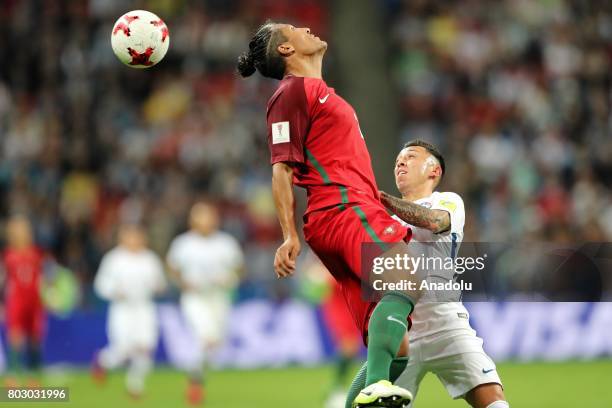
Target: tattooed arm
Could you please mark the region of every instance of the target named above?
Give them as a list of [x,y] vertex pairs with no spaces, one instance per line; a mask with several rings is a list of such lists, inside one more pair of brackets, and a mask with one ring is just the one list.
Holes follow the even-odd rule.
[[390,195],[380,190],[381,202],[392,212],[404,221],[412,225],[430,230],[434,233],[441,233],[450,229],[451,222],[449,212],[442,210],[425,208],[418,204],[401,199]]

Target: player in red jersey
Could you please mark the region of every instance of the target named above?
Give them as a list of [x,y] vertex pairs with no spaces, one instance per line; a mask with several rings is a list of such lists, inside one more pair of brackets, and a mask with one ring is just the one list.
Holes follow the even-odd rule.
[[292,276],[301,246],[295,223],[293,183],[307,190],[308,201],[304,219],[304,234],[307,242],[339,283],[354,320],[368,346],[368,361],[366,387],[353,402],[353,406],[405,406],[413,397],[408,391],[389,383],[389,368],[405,340],[408,325],[407,320],[419,295],[409,297],[404,293],[392,292],[384,294],[379,302],[367,302],[361,296],[361,283],[368,278],[361,273],[361,243],[376,243],[383,247],[410,239],[410,230],[391,218],[380,201],[368,150],[354,109],[322,80],[322,61],[328,44],[312,34],[309,29],[268,22],[260,27],[250,42],[248,52],[239,57],[238,70],[243,77],[250,76],[257,70],[264,76],[281,80],[278,89],[270,99],[267,106],[268,142],[271,154],[273,194],[285,242],[276,251],[274,266],[278,277]]
[[4,297],[9,350],[9,372],[15,373],[21,370],[23,356],[30,370],[35,371],[40,368],[41,358],[41,343],[44,331],[45,315],[40,289],[44,259],[44,253],[33,243],[32,230],[29,220],[22,216],[15,216],[8,221],[6,229],[7,245],[2,257],[5,274],[5,290]]

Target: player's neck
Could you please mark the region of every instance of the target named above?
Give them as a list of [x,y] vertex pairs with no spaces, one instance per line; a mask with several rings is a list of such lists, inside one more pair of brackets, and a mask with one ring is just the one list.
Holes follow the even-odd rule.
[[211,231],[203,231],[195,229],[192,229],[191,231],[198,236],[206,238],[211,236],[216,232],[215,230]]
[[423,198],[429,197],[433,193],[432,189],[427,186],[420,186],[422,187],[417,187],[413,189],[402,192],[402,200],[413,202]]
[[320,55],[311,55],[313,56],[308,56],[288,62],[287,69],[287,74],[289,74],[298,77],[306,77],[311,78],[322,79],[322,59]]

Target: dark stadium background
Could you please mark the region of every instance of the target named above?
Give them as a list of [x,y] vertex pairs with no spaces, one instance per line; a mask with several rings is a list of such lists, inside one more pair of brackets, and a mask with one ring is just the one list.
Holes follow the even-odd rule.
[[[445,155],[448,171],[440,189],[461,193],[467,206],[466,241],[506,242],[525,239],[555,243],[612,240],[612,117],[611,113],[612,9],[609,2],[560,0],[450,1],[252,0],[50,1],[3,0],[0,4],[0,225],[15,211],[28,213],[34,222],[38,242],[74,273],[80,286],[79,304],[70,317],[52,317],[47,362],[84,364],[90,351],[103,342],[104,305],[92,292],[92,282],[102,254],[114,245],[115,227],[122,221],[140,221],[146,226],[152,247],[163,256],[172,237],[184,230],[187,212],[192,201],[203,196],[220,201],[224,229],[238,237],[246,253],[247,270],[237,295],[237,302],[265,304],[270,315],[298,297],[298,280],[277,282],[272,270],[272,257],[281,237],[272,200],[265,123],[265,104],[277,83],[256,76],[244,81],[235,74],[236,57],[246,49],[252,30],[267,18],[306,26],[330,44],[324,67],[326,81],[356,108],[371,154],[380,187],[394,193],[392,168],[397,151],[406,141],[420,137],[437,144]],[[612,307],[607,304],[505,305],[519,315],[531,310],[531,333],[546,332],[539,344],[525,351],[517,344],[497,354],[511,360],[605,359],[594,363],[572,363],[591,373],[610,373]],[[171,43],[166,59],[147,71],[130,69],[119,63],[110,49],[110,32],[115,19],[126,11],[139,8],[156,12],[170,27]],[[542,371],[538,381],[551,388],[576,366],[508,365],[509,381]],[[574,406],[568,396],[556,399],[555,394],[508,384],[508,398],[528,402],[545,394],[552,406]],[[556,335],[564,335],[563,324],[544,328],[551,315],[568,316],[567,331],[576,334],[572,344],[556,354],[550,351]],[[492,318],[479,325],[476,308],[472,315],[485,340],[502,330]],[[73,394],[80,388],[93,396],[99,392],[76,373]],[[323,340],[321,359],[329,356],[329,345]],[[436,399],[452,404],[440,387]],[[117,406],[125,403],[116,382]],[[177,293],[169,293],[163,301],[172,305]],[[72,347],[80,353],[76,361],[70,361]],[[79,343],[79,330],[88,340]]]

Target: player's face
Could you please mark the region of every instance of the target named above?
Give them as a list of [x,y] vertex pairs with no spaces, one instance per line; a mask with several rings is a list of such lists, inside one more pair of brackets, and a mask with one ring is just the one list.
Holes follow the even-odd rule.
[[219,228],[219,217],[217,209],[213,205],[200,203],[195,205],[191,212],[191,227],[201,234],[206,235],[213,233]]
[[15,218],[8,222],[7,227],[7,239],[11,246],[20,247],[30,246],[33,240],[32,235],[31,226],[28,220],[21,218]]
[[402,150],[397,157],[395,165],[395,179],[398,190],[402,192],[424,183],[431,179],[436,177],[437,160],[424,148],[419,146],[410,146]]
[[311,33],[308,27],[297,28],[289,24],[282,24],[279,28],[287,40],[287,41],[279,46],[279,52],[284,55],[289,56],[293,54],[304,55],[312,55],[320,52],[324,52],[327,48],[327,43]]
[[127,226],[122,228],[119,235],[120,245],[121,245],[131,251],[137,252],[145,248],[146,244],[146,238],[144,232],[141,228],[134,226]]

